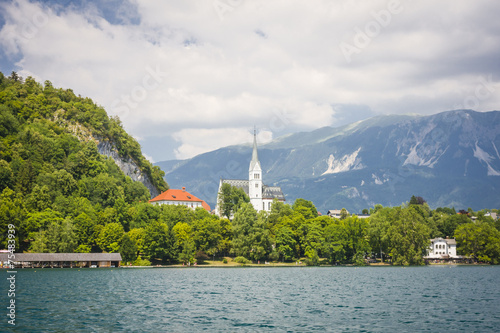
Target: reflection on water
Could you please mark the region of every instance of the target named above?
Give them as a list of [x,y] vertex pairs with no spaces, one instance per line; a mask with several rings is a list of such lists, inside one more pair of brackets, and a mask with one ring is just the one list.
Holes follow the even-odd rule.
[[[19,291],[16,295],[17,312],[16,331],[35,332],[96,332],[119,331],[140,332],[257,331],[368,331],[496,331],[500,324],[500,267],[433,266],[429,267],[368,267],[364,268],[344,267],[320,268],[213,268],[83,269],[52,269],[18,270],[17,285]],[[3,305],[7,306],[7,280],[2,282]],[[2,327],[7,327],[7,321],[3,320]]]

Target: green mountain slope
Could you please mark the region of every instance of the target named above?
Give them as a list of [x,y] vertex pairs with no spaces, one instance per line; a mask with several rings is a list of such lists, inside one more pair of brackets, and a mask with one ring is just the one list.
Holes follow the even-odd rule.
[[[141,218],[137,212],[145,209],[144,204],[152,195],[168,188],[160,169],[151,165],[142,155],[140,146],[122,127],[119,119],[108,116],[103,108],[97,105],[90,99],[77,96],[69,89],[55,89],[48,80],[42,85],[29,76],[25,81],[14,72],[8,77],[0,74],[0,248],[7,248],[6,230],[9,223],[17,227],[17,251],[31,250],[42,252],[98,251],[103,248],[98,246],[97,240],[100,230],[110,223],[115,223],[126,231]],[[123,172],[125,166],[131,167],[144,178],[142,182],[134,181]]]

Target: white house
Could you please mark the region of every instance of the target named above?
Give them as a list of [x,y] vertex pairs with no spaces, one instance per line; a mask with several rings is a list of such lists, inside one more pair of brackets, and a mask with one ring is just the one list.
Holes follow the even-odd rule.
[[[341,217],[342,210],[336,209],[334,210],[328,210],[327,215],[327,216],[331,216],[329,217],[340,219]],[[350,216],[348,211],[346,210],[347,215]]]
[[[223,184],[228,184],[235,187],[241,188],[249,197],[252,205],[257,212],[264,210],[265,211],[270,211],[274,199],[284,202],[285,201],[285,197],[280,186],[269,186],[263,184],[262,170],[258,155],[256,136],[255,130],[254,133],[254,137],[252,157],[249,167],[249,176],[248,180],[234,179],[221,179],[220,181],[218,193],[220,193]],[[221,214],[219,205],[220,199],[218,194],[217,201],[216,213]]]
[[162,193],[149,201],[151,204],[158,205],[164,204],[169,205],[183,205],[189,208],[194,209],[201,207],[210,212],[210,206],[204,201],[200,199],[186,191],[185,187],[182,187],[182,190],[176,189],[170,189]]
[[456,251],[456,239],[451,239],[435,238],[431,239],[431,243],[428,254],[425,258],[428,259],[449,259],[458,258]]

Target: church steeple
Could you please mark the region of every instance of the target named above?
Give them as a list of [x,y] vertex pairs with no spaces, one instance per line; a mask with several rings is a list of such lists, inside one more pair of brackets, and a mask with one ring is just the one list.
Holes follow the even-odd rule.
[[256,135],[256,131],[254,128],[254,139],[253,144],[252,159],[249,166],[249,192],[250,201],[256,210],[259,211],[263,209],[262,196],[263,185],[262,182],[262,171],[260,163],[258,158],[257,143]]
[[252,159],[249,167],[249,171],[254,170],[255,166],[258,165],[260,170],[260,163],[258,157],[257,143],[256,136],[256,131],[254,127],[254,135],[253,146]]

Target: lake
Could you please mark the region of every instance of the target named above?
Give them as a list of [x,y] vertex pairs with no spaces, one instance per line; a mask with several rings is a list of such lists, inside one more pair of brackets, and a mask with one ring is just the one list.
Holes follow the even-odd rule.
[[[429,266],[424,267],[359,267],[212,268],[78,269],[18,269],[16,276],[16,321],[15,332],[114,332],[118,331],[137,332],[308,332],[312,331],[347,332],[365,332],[466,331],[491,332],[500,330],[500,266]],[[3,269],[1,282],[3,311],[0,331],[9,331],[6,314],[9,305],[7,271]]]

